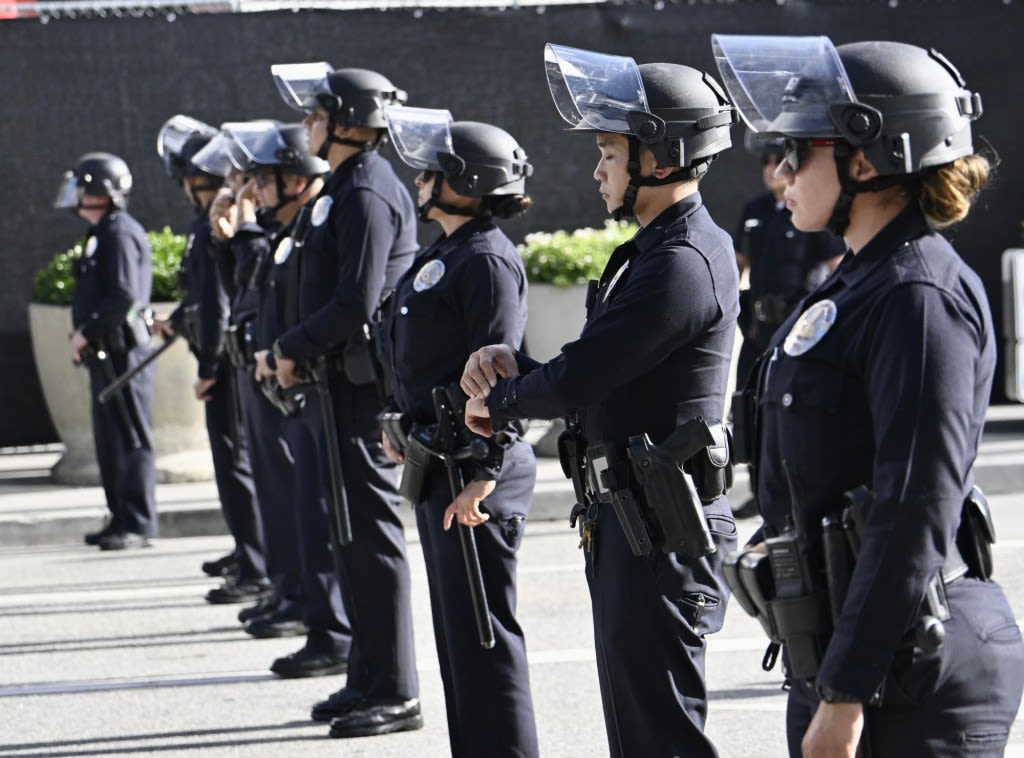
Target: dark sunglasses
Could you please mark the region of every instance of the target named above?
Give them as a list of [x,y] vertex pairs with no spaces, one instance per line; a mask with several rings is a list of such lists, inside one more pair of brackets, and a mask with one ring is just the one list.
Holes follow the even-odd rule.
[[785,138],[784,143],[784,149],[783,162],[787,164],[789,168],[794,174],[799,171],[801,165],[805,163],[809,156],[811,147],[826,146],[833,146],[836,140],[830,139],[805,139]]

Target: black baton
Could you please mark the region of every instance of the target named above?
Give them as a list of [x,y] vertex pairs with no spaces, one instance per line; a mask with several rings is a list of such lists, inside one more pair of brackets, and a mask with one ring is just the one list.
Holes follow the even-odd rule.
[[105,404],[112,396],[119,395],[125,387],[129,383],[140,373],[156,360],[173,344],[177,337],[176,334],[166,340],[162,346],[150,354],[136,365],[120,376],[112,379],[109,383],[97,396],[97,401],[101,404]]
[[[466,448],[457,449],[455,430],[457,421],[454,417],[453,404],[445,387],[435,387],[432,391],[432,398],[438,422],[437,437],[441,451],[438,455],[445,465],[453,502],[462,491],[464,484],[458,461],[483,457],[487,454],[486,444],[481,440],[473,440]],[[472,604],[481,646],[486,649],[491,649],[496,645],[475,537],[471,527],[458,522],[458,530]]]
[[319,397],[330,483],[333,520],[339,544],[344,546],[352,542],[352,535],[347,498],[344,482],[333,402],[328,381],[326,356],[317,356],[310,368],[311,377]]
[[[134,420],[129,409],[128,402],[123,393],[119,392],[115,396],[118,421],[123,433],[128,441],[131,449],[136,450],[140,449],[142,445],[136,429]],[[108,382],[107,387],[98,394],[97,398],[109,389],[112,384],[116,381],[116,377],[109,352],[99,344],[96,350],[92,352],[91,356],[100,366]]]
[[242,461],[243,432],[242,427],[243,420],[238,383],[238,377],[234,366],[228,365],[225,370],[229,423],[229,439],[231,444],[232,460],[234,465],[238,466]]

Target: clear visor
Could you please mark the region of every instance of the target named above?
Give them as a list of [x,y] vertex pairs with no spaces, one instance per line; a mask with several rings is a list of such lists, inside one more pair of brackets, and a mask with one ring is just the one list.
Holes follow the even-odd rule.
[[334,69],[329,63],[322,61],[314,63],[276,64],[271,66],[271,71],[275,85],[286,104],[295,109],[302,112],[309,112],[317,106],[315,95],[318,86]]
[[159,157],[166,159],[169,156],[176,156],[180,154],[185,144],[192,136],[197,135],[213,137],[217,132],[216,128],[188,116],[182,115],[176,115],[167,121],[160,130],[157,137],[157,150]]
[[53,204],[53,208],[72,208],[78,206],[79,198],[79,186],[77,178],[72,171],[67,171],[64,176]]
[[574,127],[617,133],[630,133],[627,114],[637,111],[648,112],[648,106],[638,67],[632,58],[615,56],[547,43],[545,47],[545,67],[548,84],[557,109],[564,120]]
[[802,123],[813,131],[817,128],[829,129],[831,124],[828,109],[830,104],[855,101],[853,90],[835,47],[828,37],[812,36],[712,35],[713,54],[724,84],[746,124],[756,132],[774,131],[772,125],[784,110],[799,116]]
[[434,171],[441,170],[438,154],[454,154],[453,144],[450,127],[453,120],[451,113],[447,110],[397,106],[390,106],[385,111],[390,137],[401,160],[412,168],[422,171],[429,170]]
[[275,122],[270,120],[260,120],[251,122],[229,122],[222,124],[220,132],[205,146],[193,156],[192,163],[204,172],[221,177],[226,177],[233,172],[244,172],[249,169],[251,162],[250,156],[239,142],[238,135],[253,133],[261,134],[268,126],[272,126]]

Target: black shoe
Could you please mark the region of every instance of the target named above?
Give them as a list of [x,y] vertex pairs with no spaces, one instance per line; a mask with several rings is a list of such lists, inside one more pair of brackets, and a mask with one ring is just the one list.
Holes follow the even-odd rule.
[[205,597],[206,601],[212,604],[252,603],[260,600],[269,595],[272,590],[272,585],[268,579],[246,580],[239,580],[229,578],[219,587],[209,590]]
[[309,630],[305,623],[300,618],[296,618],[295,613],[286,611],[257,617],[246,623],[244,629],[246,633],[257,638],[274,638],[306,635]]
[[99,545],[100,541],[104,538],[114,533],[113,521],[109,520],[100,530],[93,532],[89,532],[84,535],[84,541],[86,545],[95,546]]
[[211,577],[221,577],[235,572],[238,564],[236,555],[232,552],[212,561],[206,561],[201,564],[201,568],[204,573]]
[[150,547],[152,543],[148,538],[140,534],[129,532],[112,532],[98,539],[98,544],[99,548],[104,551],[132,549]]
[[332,694],[326,700],[315,703],[310,711],[312,720],[322,722],[329,722],[336,718],[343,716],[353,711],[363,703],[365,697],[361,691],[347,686]]
[[304,647],[295,653],[275,660],[269,670],[283,678],[301,678],[340,674],[347,672],[347,659],[331,654],[315,652]]
[[372,706],[365,700],[363,705],[331,721],[330,737],[341,738],[369,736],[422,729],[423,722],[418,698],[409,700],[379,701]]
[[254,605],[241,609],[237,615],[238,620],[244,624],[255,619],[275,613],[278,609],[280,604],[279,599],[276,595],[271,594],[261,600]]
[[734,518],[741,519],[751,518],[759,515],[757,504],[755,499],[751,497],[740,505],[732,510]]

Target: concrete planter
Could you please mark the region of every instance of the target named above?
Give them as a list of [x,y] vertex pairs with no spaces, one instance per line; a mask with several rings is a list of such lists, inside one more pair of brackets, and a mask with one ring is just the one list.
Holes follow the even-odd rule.
[[528,289],[528,320],[526,328],[526,343],[531,356],[537,360],[545,362],[558,355],[563,345],[577,338],[582,330],[585,318],[586,285],[577,285],[565,288],[545,283],[530,283]]
[[[87,371],[73,365],[69,357],[68,336],[71,332],[70,307],[31,303],[29,309],[31,341],[38,374],[49,412],[66,451],[50,472],[56,482],[78,485],[98,485],[100,481],[93,441]],[[192,386],[196,376],[196,365],[184,342],[180,340],[158,359],[154,383],[154,410],[153,429],[158,483],[209,480],[213,475],[203,405],[194,398]],[[173,304],[153,304],[157,312],[170,313]]]

